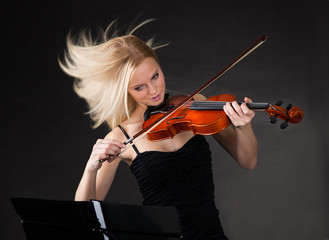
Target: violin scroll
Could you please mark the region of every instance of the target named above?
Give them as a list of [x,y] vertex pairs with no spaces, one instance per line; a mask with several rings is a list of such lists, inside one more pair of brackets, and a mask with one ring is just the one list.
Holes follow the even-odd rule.
[[288,122],[293,123],[297,123],[301,122],[304,116],[303,112],[299,107],[293,106],[290,103],[285,109],[281,107],[283,101],[279,100],[276,104],[277,105],[270,105],[269,107],[266,111],[270,116],[269,122],[273,124],[277,122],[277,117],[285,121],[280,124],[280,129],[284,129],[288,126]]

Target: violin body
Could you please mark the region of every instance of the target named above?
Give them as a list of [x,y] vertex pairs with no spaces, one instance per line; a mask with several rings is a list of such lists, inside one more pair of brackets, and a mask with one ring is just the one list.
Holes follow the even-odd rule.
[[[165,100],[166,102],[161,104],[160,108],[152,107],[152,111],[146,111],[145,120],[143,126],[145,128],[160,118],[166,118],[162,121],[155,127],[147,133],[147,136],[150,141],[164,140],[165,139],[172,138],[178,133],[186,131],[191,131],[195,134],[206,135],[211,135],[219,132],[225,129],[232,123],[223,110],[223,106],[228,102],[235,101],[235,96],[231,94],[221,94],[223,95],[213,96],[204,101],[194,101],[193,98],[171,114],[167,117],[165,117],[168,111],[184,100],[187,97],[182,95],[172,97]],[[297,107],[289,106],[289,109],[287,110],[279,106],[272,105],[268,103],[247,103],[247,106],[251,109],[266,111],[270,116],[270,122],[275,124],[277,117],[285,121],[281,128],[285,128],[288,122],[297,123],[301,121],[303,117],[303,112]]]
[[[195,134],[207,135],[211,135],[221,131],[228,127],[231,123],[224,111],[204,110],[206,111],[195,110],[189,109],[194,101],[188,101],[185,105],[172,114],[155,128],[147,134],[148,139],[152,141],[165,139],[172,138],[177,134],[181,132],[187,131],[191,131]],[[205,101],[221,101],[230,102],[235,100],[234,96],[230,94],[222,94],[224,95],[214,96],[209,98]],[[149,119],[144,122],[143,128],[165,114],[167,109],[163,109],[162,113],[158,113],[151,115]],[[166,107],[170,109],[171,106],[175,106],[183,98],[186,96],[176,96],[169,99]]]

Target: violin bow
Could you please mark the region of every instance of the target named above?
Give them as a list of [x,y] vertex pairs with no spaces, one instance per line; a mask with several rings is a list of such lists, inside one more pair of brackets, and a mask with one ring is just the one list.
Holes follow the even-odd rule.
[[239,56],[231,63],[228,65],[220,72],[211,79],[209,81],[179,103],[164,115],[152,123],[147,126],[124,142],[125,145],[130,144],[129,146],[122,151],[119,155],[120,155],[127,150],[158,125],[162,122],[168,117],[176,111],[187,102],[192,99],[195,95],[199,93],[219,78],[238,63],[252,52],[266,41],[267,37],[268,36],[261,36],[252,44]]

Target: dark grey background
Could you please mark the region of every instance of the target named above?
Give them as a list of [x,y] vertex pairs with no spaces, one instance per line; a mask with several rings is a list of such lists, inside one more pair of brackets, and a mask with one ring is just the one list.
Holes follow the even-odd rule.
[[[268,41],[202,93],[207,96],[231,93],[241,100],[245,95],[256,101],[273,103],[280,98],[286,106],[289,102],[298,106],[305,112],[305,119],[298,125],[291,125],[285,130],[269,123],[267,113],[257,112],[254,122],[254,129],[259,141],[259,163],[254,171],[243,170],[208,136],[213,154],[214,179],[216,187],[216,201],[226,234],[233,240],[320,240],[329,239],[328,164],[328,116],[327,109],[329,88],[328,59],[328,26],[329,2],[325,0],[245,1],[241,0],[221,1],[164,0],[160,1],[90,1],[72,1],[12,2],[9,8],[2,8],[7,17],[4,21],[2,50],[7,54],[3,68],[5,75],[2,79],[1,156],[0,180],[1,186],[1,196],[0,239],[25,239],[19,219],[10,202],[10,197],[29,197],[66,200],[72,200],[95,139],[104,137],[107,131],[105,127],[92,131],[89,117],[83,114],[87,109],[85,102],[77,97],[72,89],[72,79],[63,74],[57,65],[57,57],[63,53],[66,35],[71,28],[75,32],[84,27],[104,27],[118,17],[120,26],[125,30],[137,17],[137,22],[150,18],[158,18],[137,33],[145,40],[153,36],[158,43],[170,42],[170,46],[157,51],[170,89],[189,94],[207,81],[234,59],[262,34],[269,35]],[[135,181],[127,166],[123,163],[119,168],[116,179],[107,199],[109,201],[136,204],[141,204],[141,198]]]

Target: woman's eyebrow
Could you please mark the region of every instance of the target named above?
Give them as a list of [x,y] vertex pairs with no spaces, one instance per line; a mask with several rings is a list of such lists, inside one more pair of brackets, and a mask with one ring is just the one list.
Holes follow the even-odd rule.
[[156,67],[156,69],[151,77],[151,80],[158,72],[158,67]]

